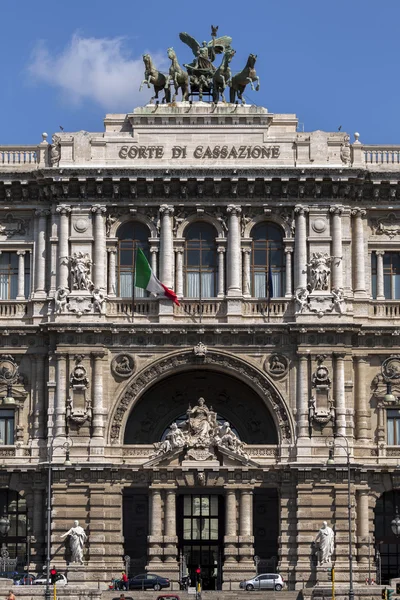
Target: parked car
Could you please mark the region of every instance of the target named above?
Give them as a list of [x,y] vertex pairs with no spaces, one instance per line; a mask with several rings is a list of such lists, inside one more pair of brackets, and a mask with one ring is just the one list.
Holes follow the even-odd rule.
[[280,591],[284,588],[284,583],[281,575],[277,574],[261,574],[252,579],[240,582],[240,588],[249,591],[263,589],[271,589],[276,591]]
[[[59,586],[64,586],[68,583],[67,579],[64,574],[59,573],[57,574],[56,585]],[[33,584],[36,585],[46,585],[47,578],[45,573],[41,576],[39,576],[34,579]],[[51,582],[49,579],[49,584],[51,584]]]
[[157,591],[170,586],[170,582],[168,578],[161,577],[155,574],[145,573],[146,574],[141,574],[129,579],[129,590],[140,589],[144,590],[149,589],[153,589]]
[[28,573],[24,573],[26,574],[17,574],[13,577],[15,586],[16,585],[32,585],[34,582],[36,578],[34,574]]

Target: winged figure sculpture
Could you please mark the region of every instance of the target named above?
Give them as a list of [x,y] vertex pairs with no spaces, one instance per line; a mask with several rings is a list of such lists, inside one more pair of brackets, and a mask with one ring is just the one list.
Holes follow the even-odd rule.
[[[182,42],[189,46],[195,57],[195,59],[192,63],[183,65],[187,68],[189,73],[195,71],[214,72],[215,68],[213,64],[217,54],[224,53],[227,48],[229,48],[232,41],[232,38],[228,36],[215,37],[209,42],[203,41],[201,45],[197,40],[185,32],[181,32],[179,36]],[[213,27],[212,33],[216,33],[216,27]]]

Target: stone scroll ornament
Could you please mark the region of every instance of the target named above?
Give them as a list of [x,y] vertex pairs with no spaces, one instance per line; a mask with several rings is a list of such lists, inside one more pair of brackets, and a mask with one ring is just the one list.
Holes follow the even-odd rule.
[[[176,102],[177,94],[181,89],[182,101],[187,101],[190,95],[196,95],[201,102],[204,94],[211,97],[214,103],[225,100],[224,91],[228,85],[230,89],[230,103],[234,103],[238,100],[245,104],[243,96],[246,87],[249,83],[252,89],[258,91],[260,86],[259,79],[255,71],[256,54],[250,54],[244,68],[232,76],[230,64],[236,52],[231,46],[232,38],[228,36],[218,36],[218,26],[211,26],[211,41],[199,43],[195,38],[183,31],[179,35],[180,40],[189,47],[194,56],[194,60],[181,66],[178,60],[175,50],[171,47],[167,49],[167,55],[171,62],[169,73],[165,74],[158,70],[149,54],[144,54],[143,59],[145,67],[144,79],[141,83],[139,91],[145,86],[149,88],[153,86],[154,94],[149,102],[158,101],[159,93],[163,92],[165,96],[161,99],[161,103],[171,103],[171,94],[170,85],[174,86],[174,92],[172,96],[172,103]],[[217,55],[222,55],[222,59],[218,68],[214,65]]]
[[227,450],[247,460],[250,458],[245,450],[245,445],[231,429],[229,422],[224,422],[221,426],[217,421],[217,415],[212,409],[207,407],[204,398],[199,398],[198,402],[193,408],[189,405],[187,412],[187,419],[179,428],[176,423],[172,423],[169,431],[166,436],[164,441],[155,443],[155,456],[160,456],[176,450],[186,448],[187,452],[187,456],[195,460],[205,460],[215,457],[214,452],[215,447]]

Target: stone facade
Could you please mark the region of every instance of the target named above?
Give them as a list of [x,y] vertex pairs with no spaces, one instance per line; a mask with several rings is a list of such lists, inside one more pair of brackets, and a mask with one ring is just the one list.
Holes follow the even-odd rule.
[[[124,555],[131,556],[131,572],[145,568],[179,581],[182,558],[197,538],[184,534],[185,498],[218,498],[219,533],[213,546],[215,585],[227,588],[255,573],[254,553],[258,554],[265,569],[279,568],[290,588],[314,585],[320,580],[313,541],[324,519],[334,528],[336,576],[340,583],[348,580],[347,444],[351,469],[351,491],[355,582],[364,583],[377,540],[374,509],[381,494],[397,488],[400,445],[392,412],[400,409],[396,362],[389,373],[381,370],[385,360],[398,354],[400,327],[397,258],[400,254],[399,149],[363,145],[356,134],[352,145],[346,133],[298,132],[296,115],[279,115],[255,106],[212,105],[200,103],[138,107],[131,115],[106,115],[104,133],[61,133],[35,147],[0,147],[0,338],[3,355],[0,360],[0,420],[11,419],[0,450],[0,492],[17,491],[25,503],[29,525],[31,569],[40,568],[45,558],[45,522],[49,445],[52,449],[52,563],[65,570],[69,551],[59,537],[77,518],[88,534],[84,571],[87,582],[107,581],[122,569]],[[153,445],[201,394],[235,428],[246,447],[248,461],[228,452],[219,453],[216,460],[190,460],[180,451],[155,458]],[[128,293],[132,269],[123,246],[119,232],[131,226],[147,230],[145,243],[152,268],[164,284],[175,289],[181,304]],[[213,228],[212,262],[191,270],[187,232],[199,223]],[[265,223],[279,238],[253,238]],[[335,465],[328,464],[329,443],[335,433]],[[262,250],[268,258],[264,271],[256,253]],[[25,543],[27,531],[19,530],[18,543]],[[72,465],[63,465],[67,449]]]

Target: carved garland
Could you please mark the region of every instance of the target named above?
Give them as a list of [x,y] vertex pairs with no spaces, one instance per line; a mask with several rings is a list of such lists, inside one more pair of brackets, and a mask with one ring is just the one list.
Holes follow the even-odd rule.
[[[204,359],[203,364],[218,365],[240,374],[247,380],[251,380],[261,394],[265,396],[276,416],[280,432],[281,442],[292,443],[292,431],[288,412],[281,398],[267,378],[254,367],[232,356],[217,352],[208,352]],[[155,381],[168,372],[175,370],[181,366],[188,365],[194,362],[194,357],[192,351],[169,356],[149,366],[139,373],[120,400],[114,413],[111,428],[111,443],[118,443],[121,427],[125,416],[135,399],[151,382]]]

